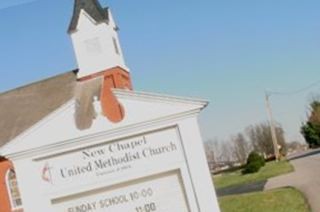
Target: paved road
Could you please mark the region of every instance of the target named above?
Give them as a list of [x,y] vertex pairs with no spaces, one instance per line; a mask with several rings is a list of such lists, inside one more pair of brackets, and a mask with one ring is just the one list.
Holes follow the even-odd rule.
[[263,191],[265,185],[267,181],[265,180],[263,181],[261,181],[244,185],[236,186],[232,186],[224,188],[218,189],[216,191],[218,197],[220,197],[228,195],[242,194],[245,193],[254,192]]
[[309,151],[305,153],[301,154],[294,155],[289,158],[291,162],[295,169],[295,172],[284,175],[270,179],[268,181],[265,186],[265,190],[281,187],[287,186],[291,186],[296,188],[302,192],[306,196],[311,207],[313,212],[320,212],[320,194],[319,196],[320,190],[320,150],[312,150],[314,151]]

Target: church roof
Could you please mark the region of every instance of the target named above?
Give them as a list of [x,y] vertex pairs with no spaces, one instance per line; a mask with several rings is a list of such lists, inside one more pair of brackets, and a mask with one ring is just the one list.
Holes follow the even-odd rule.
[[103,8],[99,2],[98,0],[75,0],[74,9],[72,18],[71,22],[69,26],[68,33],[71,33],[76,30],[76,28],[78,24],[79,17],[81,10],[83,10],[87,12],[97,23],[105,22],[109,21],[109,17],[108,8]]
[[41,81],[3,93],[0,93],[0,147],[7,143],[35,124],[74,97],[74,90],[76,83],[76,71],[72,71]]

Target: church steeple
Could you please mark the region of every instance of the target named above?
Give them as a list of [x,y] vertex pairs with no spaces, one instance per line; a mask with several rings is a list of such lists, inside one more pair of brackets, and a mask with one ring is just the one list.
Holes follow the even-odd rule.
[[73,15],[68,30],[69,35],[71,36],[79,68],[79,77],[86,77],[93,74],[117,67],[119,67],[129,73],[129,69],[126,67],[118,35],[118,29],[112,16],[111,10],[108,8],[103,8],[98,0],[75,0]]
[[83,10],[89,15],[97,22],[95,23],[101,23],[103,22],[108,23],[109,19],[108,10],[108,8],[103,8],[100,3],[96,0],[75,0],[74,9],[72,19],[67,33],[71,33],[75,31],[80,17],[81,10]]
[[101,91],[99,98],[102,107],[103,113],[111,122],[120,122],[124,117],[124,109],[113,94],[112,88],[127,89],[132,89],[132,87],[129,70],[125,64],[118,36],[118,30],[109,8],[103,8],[98,0],[75,0],[73,15],[69,27],[68,32],[72,40],[75,53],[79,68],[78,75],[78,80],[79,84],[92,82],[96,82],[95,78],[99,78],[103,80]]

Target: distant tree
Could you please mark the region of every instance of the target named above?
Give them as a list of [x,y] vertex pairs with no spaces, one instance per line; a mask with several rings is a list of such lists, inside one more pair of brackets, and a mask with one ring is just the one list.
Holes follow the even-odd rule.
[[283,156],[287,155],[287,149],[288,151],[287,143],[285,139],[284,132],[283,128],[279,125],[276,128],[276,133],[278,145],[280,145],[280,150],[279,150],[281,155]]
[[204,143],[205,151],[207,159],[210,164],[215,164],[217,160],[217,156],[219,151],[219,144],[217,140],[209,140]]
[[[254,150],[268,157],[274,155],[274,147],[271,133],[270,126],[268,122],[263,122],[258,124],[254,125],[251,126],[246,129],[246,133],[251,143]],[[280,125],[278,125],[275,130],[276,132],[277,141],[280,146],[280,151],[282,155],[285,155],[287,150],[286,143],[284,136],[284,131]]]
[[231,143],[228,141],[224,141],[215,139],[211,140],[211,139],[204,143],[205,151],[207,158],[208,162],[211,163],[218,163],[222,162],[224,163],[233,162],[234,160],[233,151]]
[[293,141],[288,143],[287,144],[288,151],[290,149],[291,152],[300,151],[302,151],[306,149],[307,148],[307,144],[305,143],[304,143],[297,141]]
[[251,149],[249,144],[246,140],[245,136],[241,133],[238,133],[237,135],[232,138],[233,148],[234,158],[235,156],[236,160],[242,164],[245,164],[246,162],[246,160]]
[[313,148],[318,147],[320,146],[320,101],[316,100],[314,100],[310,105],[310,114],[306,123],[303,123],[301,128],[301,132],[309,146],[309,147]]
[[232,151],[232,147],[230,143],[231,142],[226,141],[222,141],[224,142],[221,142],[221,152],[220,157],[221,161],[225,162],[229,162],[230,166],[232,163],[230,162],[234,161],[233,153]]

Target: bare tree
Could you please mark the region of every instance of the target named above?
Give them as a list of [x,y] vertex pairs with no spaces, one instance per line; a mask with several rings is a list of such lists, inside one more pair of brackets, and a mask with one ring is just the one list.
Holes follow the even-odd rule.
[[[274,152],[271,133],[270,130],[269,123],[265,122],[262,123],[254,125],[251,126],[246,129],[246,133],[252,145],[254,150],[261,153],[266,155],[267,156],[271,156],[275,153]],[[286,149],[286,144],[284,136],[284,132],[281,126],[278,125],[276,128],[276,134],[278,142],[278,143],[282,149],[282,155]]]
[[214,140],[209,140],[204,143],[205,150],[208,162],[218,163],[225,162],[230,162],[234,160],[232,145],[227,141],[219,141],[216,139],[212,139]]
[[247,157],[249,154],[251,150],[250,144],[246,141],[245,137],[242,133],[238,133],[237,135],[232,138],[233,150],[234,158],[235,156],[236,160],[242,164],[245,164],[246,162]]
[[229,163],[233,161],[234,159],[232,150],[232,146],[231,146],[230,142],[226,141],[223,141],[221,144],[221,152],[220,157],[221,161]]
[[208,162],[211,163],[216,163],[217,159],[217,157],[219,150],[219,144],[217,140],[218,139],[213,139],[215,140],[209,140],[204,143],[205,151],[207,158]]
[[207,158],[208,165],[211,171],[214,171],[218,169],[221,164],[221,146],[219,141],[215,138],[216,139],[211,139],[207,141],[204,143],[205,151]]

